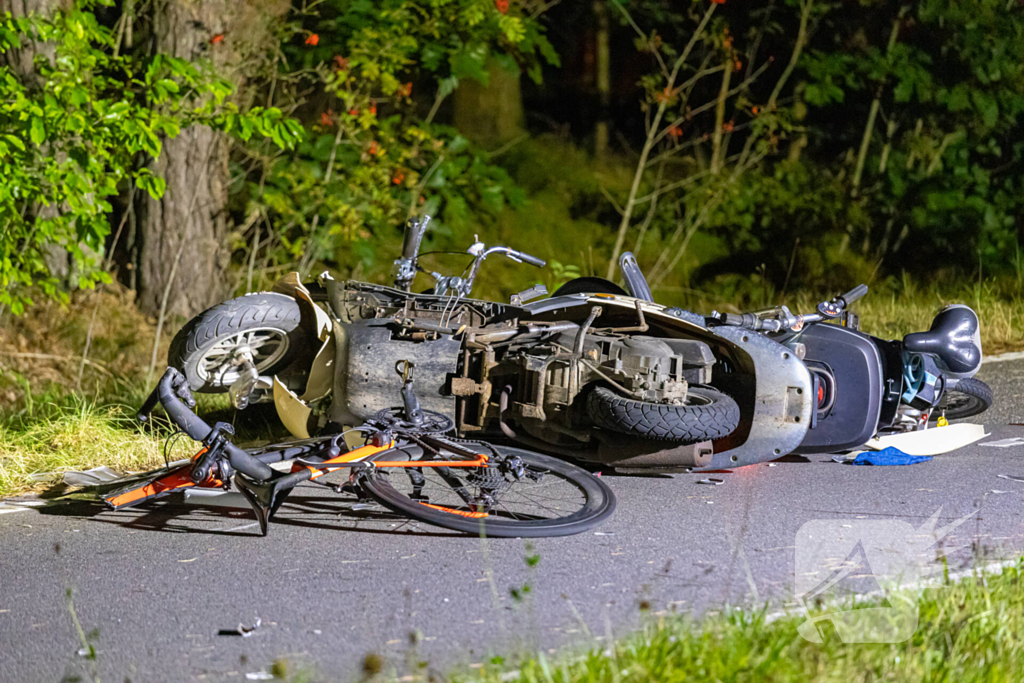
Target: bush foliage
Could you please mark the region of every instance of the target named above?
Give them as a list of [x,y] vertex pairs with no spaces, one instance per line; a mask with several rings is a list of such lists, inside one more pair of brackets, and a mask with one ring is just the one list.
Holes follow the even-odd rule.
[[[528,133],[536,143],[487,150],[451,125],[452,92],[468,81],[486,83],[495,64],[526,73],[533,93],[546,92],[543,77],[563,70],[558,53],[573,48],[564,36],[592,33],[594,11],[532,0],[324,0],[277,15],[270,59],[241,83],[201,59],[193,62],[120,47],[120,9],[103,1],[80,0],[54,16],[0,19],[0,57],[29,43],[52,46],[52,57],[38,54],[31,74],[0,66],[0,304],[20,313],[33,287],[51,297],[109,278],[102,267],[132,185],[160,198],[165,182],[148,169],[163,140],[192,125],[210,125],[235,136],[227,210],[236,226],[229,239],[244,288],[265,286],[282,270],[333,268],[347,276],[384,278],[405,218],[434,214],[434,247],[464,248],[475,232],[507,233],[511,222],[553,237],[517,247],[548,253],[566,273],[605,274],[618,250],[633,249],[661,291],[768,280],[777,290],[835,288],[900,275],[1021,275],[1024,78],[1024,6],[1002,0],[784,0],[755,7],[721,0],[608,0],[616,100],[609,120],[621,143],[599,159],[583,153],[590,130],[573,130],[573,150],[556,159],[535,117]],[[564,161],[559,193],[522,170]],[[53,251],[71,251],[77,264],[69,284],[50,269]],[[568,19],[553,46],[544,27]],[[589,72],[564,77],[586,91]]]

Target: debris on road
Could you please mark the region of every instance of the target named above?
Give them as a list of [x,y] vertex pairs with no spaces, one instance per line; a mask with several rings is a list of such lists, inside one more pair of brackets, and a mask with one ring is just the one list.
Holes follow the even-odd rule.
[[961,423],[945,427],[876,437],[867,442],[863,448],[880,451],[888,447],[894,447],[910,455],[938,455],[950,452],[974,443],[988,436],[983,425],[967,423]]
[[269,672],[265,671],[259,671],[255,672],[250,672],[245,674],[247,680],[272,680],[276,677]]
[[236,629],[221,629],[217,634],[221,636],[233,636],[250,637],[262,625],[262,620],[258,616],[252,626],[246,626],[240,622]]
[[242,637],[249,637],[260,627],[262,622],[260,618],[257,617],[254,623],[251,627],[247,627],[240,622],[237,630]]
[[697,484],[712,485],[716,486],[724,484],[724,480],[715,478],[706,478],[698,481]]
[[1024,437],[1013,437],[1005,439],[980,444],[978,445],[986,447],[1005,448],[1024,446]]
[[100,485],[121,479],[125,476],[103,465],[89,470],[83,471],[49,472],[29,474],[29,478],[35,483],[63,483],[68,486],[83,487]]
[[866,451],[845,456],[834,456],[833,461],[843,464],[880,466],[898,466],[911,465],[932,460],[932,455],[911,455],[891,446],[882,450],[876,451]]
[[998,478],[1010,480],[1020,482],[1024,482],[1024,477],[1020,476],[1001,474],[997,475]]

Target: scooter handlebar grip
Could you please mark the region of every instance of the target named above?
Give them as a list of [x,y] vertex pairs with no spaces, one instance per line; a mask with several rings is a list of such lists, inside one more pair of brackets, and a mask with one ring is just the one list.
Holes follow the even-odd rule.
[[522,252],[516,252],[516,257],[520,260],[531,265],[541,268],[545,267],[546,261]]
[[420,246],[430,220],[430,218],[426,216],[420,219],[411,219],[408,223],[405,231],[402,254],[404,259],[415,259],[418,254]]
[[868,291],[868,286],[864,284],[861,284],[848,292],[838,297],[843,300],[846,305],[849,305],[866,295]]

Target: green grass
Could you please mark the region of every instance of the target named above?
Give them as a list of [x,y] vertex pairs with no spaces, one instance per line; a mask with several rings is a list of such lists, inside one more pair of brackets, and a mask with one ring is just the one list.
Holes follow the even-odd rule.
[[[871,285],[867,295],[853,305],[852,310],[859,315],[862,331],[887,339],[900,339],[906,334],[929,329],[932,320],[943,306],[954,303],[968,304],[977,312],[981,321],[982,343],[986,355],[1024,349],[1024,293],[1007,282],[955,286],[943,283],[933,283],[925,287],[904,278]],[[772,307],[784,302],[793,312],[812,312],[819,301],[841,292],[799,292],[783,295],[760,283],[743,282],[743,286],[731,287],[724,291],[670,290],[654,292],[660,302],[679,306],[704,313],[716,310],[735,313]]]
[[[905,642],[889,644],[843,643],[828,623],[823,629],[823,643],[812,643],[801,638],[797,630],[808,615],[797,614],[771,619],[766,610],[755,612],[729,608],[695,619],[682,615],[646,615],[646,626],[609,644],[598,636],[582,647],[522,655],[515,664],[499,656],[442,675],[416,652],[404,658],[404,666],[371,652],[364,657],[362,680],[400,683],[448,681],[455,683],[716,683],[720,682],[823,683],[926,682],[983,683],[1024,681],[1024,559],[998,573],[978,573],[961,581],[939,584],[921,591],[890,595],[888,601],[919,597],[918,630]],[[296,663],[281,657],[270,668],[277,678],[295,683],[336,680],[319,674],[316,662],[301,658]],[[886,606],[885,599],[879,598],[843,605],[847,609]]]
[[[527,659],[518,669],[518,680],[528,683],[595,683],[603,680],[610,683],[708,681],[808,681],[846,683],[877,681],[1018,681],[1024,679],[1024,561],[999,573],[926,589],[921,596],[918,631],[906,642],[893,644],[845,644],[831,631],[821,644],[806,641],[796,633],[805,615],[786,617],[769,622],[764,612],[725,611],[696,622],[681,616],[651,617],[648,625],[640,631],[615,643],[613,647],[595,646],[582,655],[538,656]],[[495,682],[511,679],[506,668],[490,665],[481,672],[454,676],[457,680]],[[856,605],[862,607],[886,603],[876,601]]]
[[[16,412],[0,413],[0,498],[44,487],[50,484],[32,480],[33,474],[82,470],[104,465],[121,472],[142,471],[163,466],[165,443],[168,459],[173,460],[191,457],[199,447],[188,438],[168,440],[173,433],[168,422],[158,414],[144,426],[136,420],[136,412],[147,394],[139,383],[124,385],[122,399],[88,400],[54,389],[40,397],[26,391],[24,408]],[[197,412],[210,423],[219,420],[235,424],[238,443],[264,441],[282,435],[283,429],[272,414],[272,406],[261,406],[239,413],[230,408],[226,395],[197,395]]]
[[[31,409],[10,417],[0,424],[0,497],[23,492],[41,486],[31,478],[32,474],[88,469],[102,464],[122,472],[150,469],[163,464],[162,439],[166,432],[140,429],[134,420],[132,407],[120,405],[100,405],[72,397],[60,402],[33,403]],[[181,448],[176,448],[172,456],[182,457]]]

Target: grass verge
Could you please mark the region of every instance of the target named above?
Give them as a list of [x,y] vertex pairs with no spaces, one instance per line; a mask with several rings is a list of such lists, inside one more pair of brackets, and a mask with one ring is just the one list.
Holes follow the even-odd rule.
[[[918,627],[911,637],[900,643],[843,643],[830,623],[825,621],[820,644],[802,639],[797,630],[808,616],[819,616],[823,611],[769,619],[767,609],[756,613],[733,608],[710,613],[699,620],[680,615],[649,616],[645,627],[610,644],[595,641],[587,650],[564,648],[559,652],[524,656],[514,668],[500,656],[441,675],[418,655],[406,659],[414,668],[401,671],[375,652],[365,656],[362,681],[413,683],[443,681],[458,683],[717,683],[721,682],[822,683],[872,683],[880,681],[983,683],[1024,681],[1024,558],[998,572],[980,573],[956,582],[947,581],[922,590],[897,592],[886,598],[862,599],[841,608],[885,607],[899,601],[918,601]],[[279,658],[270,669],[275,679],[296,683],[309,683],[337,679],[321,675],[315,662]]]
[[[872,286],[868,294],[850,309],[860,317],[861,331],[886,339],[900,339],[908,333],[928,330],[935,315],[946,305],[959,303],[971,306],[977,313],[981,322],[982,344],[986,355],[1024,349],[1024,293],[1011,287],[1011,282],[996,283],[992,282],[957,287],[935,283],[924,287],[906,279]],[[818,302],[840,292],[801,292],[781,295],[769,287],[730,292],[708,292],[693,290],[669,290],[655,292],[658,300],[704,313],[716,310],[733,313],[770,308],[784,302],[793,312],[813,312]]]
[[[655,618],[644,629],[609,646],[596,646],[581,656],[529,657],[513,675],[506,668],[492,663],[479,672],[454,676],[455,680],[500,683],[514,678],[525,683],[608,683],[707,681],[806,681],[848,683],[874,681],[1024,681],[1024,559],[998,574],[990,574],[929,588],[920,593],[918,630],[905,642],[890,644],[842,643],[834,631],[824,633],[823,643],[810,643],[796,633],[805,615],[768,620],[765,612],[752,613],[735,610],[709,616],[698,622],[678,615]],[[886,605],[884,598],[856,605],[857,608]]]
[[49,403],[0,424],[0,497],[21,493],[42,486],[31,478],[31,474],[88,469],[102,464],[122,472],[150,469],[163,464],[161,433],[141,431],[133,418],[133,411],[126,406],[111,405],[103,406],[72,398],[61,405]]

